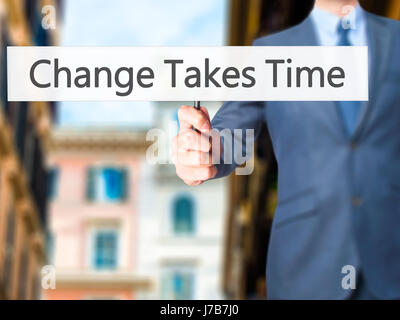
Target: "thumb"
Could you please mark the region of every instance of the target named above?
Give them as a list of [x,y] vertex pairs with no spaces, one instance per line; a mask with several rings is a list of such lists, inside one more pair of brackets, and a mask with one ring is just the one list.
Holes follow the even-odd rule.
[[206,115],[208,120],[211,122],[208,110],[204,107],[202,106],[200,106],[200,110]]

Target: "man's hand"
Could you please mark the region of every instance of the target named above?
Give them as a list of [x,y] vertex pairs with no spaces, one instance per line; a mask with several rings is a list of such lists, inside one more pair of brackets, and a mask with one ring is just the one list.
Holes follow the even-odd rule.
[[177,174],[187,185],[194,186],[199,185],[205,181],[214,177],[217,173],[217,168],[212,164],[213,154],[213,150],[212,141],[214,141],[214,149],[218,149],[218,155],[220,150],[220,139],[215,132],[211,132],[211,123],[207,109],[203,107],[198,110],[190,106],[183,106],[178,110],[179,126],[179,132],[172,142],[172,160],[176,167]]

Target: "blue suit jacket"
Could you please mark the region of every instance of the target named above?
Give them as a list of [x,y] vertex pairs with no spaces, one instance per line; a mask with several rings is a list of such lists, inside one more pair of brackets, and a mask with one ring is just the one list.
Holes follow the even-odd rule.
[[[252,128],[259,133],[262,122],[266,122],[272,141],[278,164],[278,200],[270,240],[267,268],[267,287],[268,297],[274,299],[335,299],[346,298],[352,291],[342,289],[342,266],[351,265],[362,271],[366,286],[370,293],[378,298],[400,298],[400,22],[366,13],[367,28],[370,56],[370,100],[362,105],[360,120],[352,138],[347,135],[336,102],[226,102],[211,122],[216,129],[241,129]],[[255,45],[266,46],[309,46],[318,45],[312,19],[309,17],[302,23],[285,31],[255,40]],[[217,177],[228,175],[236,165],[219,164]]]

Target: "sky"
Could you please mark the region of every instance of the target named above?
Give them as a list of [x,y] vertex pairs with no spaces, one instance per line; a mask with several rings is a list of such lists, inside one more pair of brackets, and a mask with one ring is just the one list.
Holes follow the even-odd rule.
[[[226,37],[227,11],[228,0],[85,0],[81,1],[71,0],[65,0],[63,6],[63,19],[60,32],[60,45],[65,46],[161,46],[224,45]],[[154,107],[152,102],[60,102],[58,114],[58,121],[60,126],[126,126],[140,128],[150,127],[153,119]]]

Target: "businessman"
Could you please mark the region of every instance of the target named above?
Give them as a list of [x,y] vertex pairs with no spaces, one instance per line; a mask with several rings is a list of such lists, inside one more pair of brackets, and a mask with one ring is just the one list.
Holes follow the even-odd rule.
[[[223,177],[232,172],[238,164],[203,162],[215,148],[224,151],[218,144],[211,145],[206,134],[210,129],[254,129],[257,137],[263,121],[267,124],[278,165],[278,202],[271,233],[267,264],[267,295],[269,299],[400,299],[400,37],[400,23],[365,12],[355,0],[316,0],[315,7],[309,17],[298,25],[282,32],[258,39],[253,44],[257,46],[369,45],[369,102],[226,102],[211,121],[205,108],[197,110],[186,105],[179,109],[180,131],[173,141],[173,149],[177,174],[189,185],[198,185],[209,179]],[[342,20],[348,12],[348,4],[356,9],[349,14],[355,17],[354,26],[348,27]],[[355,279],[346,278],[355,275]]]

